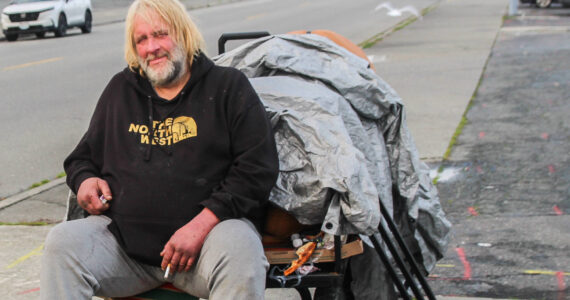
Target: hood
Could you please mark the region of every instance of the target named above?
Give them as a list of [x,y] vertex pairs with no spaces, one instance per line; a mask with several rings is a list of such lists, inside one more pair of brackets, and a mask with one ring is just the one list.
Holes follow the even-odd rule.
[[27,12],[39,12],[46,11],[52,9],[61,4],[61,1],[36,1],[38,2],[33,2],[16,4],[12,4],[4,8],[3,12],[6,14],[29,13]]

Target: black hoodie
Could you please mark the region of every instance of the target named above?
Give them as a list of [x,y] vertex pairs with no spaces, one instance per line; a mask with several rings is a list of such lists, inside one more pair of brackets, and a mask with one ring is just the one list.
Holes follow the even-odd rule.
[[169,101],[160,98],[146,79],[127,68],[114,76],[100,97],[87,131],[77,146],[64,162],[68,185],[76,193],[81,183],[89,177],[100,177],[109,183],[113,197],[109,210],[104,213],[112,219],[109,229],[130,256],[142,262],[158,266],[161,262],[160,252],[174,232],[188,222],[206,206],[221,220],[245,217],[253,221],[259,228],[270,191],[277,177],[278,163],[275,143],[264,107],[246,77],[236,69],[216,66],[204,54],[194,58],[189,81],[177,97]]

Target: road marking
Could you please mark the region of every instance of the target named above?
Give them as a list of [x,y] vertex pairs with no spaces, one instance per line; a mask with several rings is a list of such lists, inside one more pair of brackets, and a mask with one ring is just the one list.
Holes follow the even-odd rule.
[[37,287],[32,289],[27,290],[17,293],[17,295],[23,295],[28,294],[33,292],[37,292],[41,290],[39,289],[41,288]]
[[561,274],[566,276],[570,276],[570,274],[569,272],[565,272],[546,270],[526,270],[522,273],[532,275],[554,275]]
[[8,269],[10,269],[21,263],[26,260],[32,257],[37,255],[41,255],[41,251],[43,250],[44,244],[42,243],[41,245],[27,254],[19,258],[6,267]]
[[454,268],[456,266],[453,264],[436,264],[436,267],[450,268]]
[[251,20],[258,19],[267,15],[266,13],[260,13],[260,14],[248,16],[248,17],[245,19],[249,21]]
[[1,70],[5,71],[9,71],[12,70],[19,69],[32,66],[37,65],[58,61],[63,59],[63,57],[56,57],[54,58],[53,58],[37,61],[23,64],[6,67]]
[[456,251],[460,260],[463,264],[464,268],[464,272],[463,279],[466,280],[470,280],[471,278],[471,268],[470,264],[467,259],[463,248],[456,248]]

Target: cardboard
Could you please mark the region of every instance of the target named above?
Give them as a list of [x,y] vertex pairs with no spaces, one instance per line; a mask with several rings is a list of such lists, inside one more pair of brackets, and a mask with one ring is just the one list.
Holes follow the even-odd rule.
[[[291,249],[277,248],[265,248],[265,254],[270,264],[290,264],[294,260],[298,258],[297,254],[295,253],[296,249],[290,248]],[[343,245],[341,249],[341,259],[343,259],[356,255],[363,253],[363,245],[361,240],[357,240]],[[315,262],[317,263],[322,262],[332,262],[335,260],[334,253],[334,249],[329,250],[327,249],[316,249],[312,255],[309,261],[313,261],[318,258]]]

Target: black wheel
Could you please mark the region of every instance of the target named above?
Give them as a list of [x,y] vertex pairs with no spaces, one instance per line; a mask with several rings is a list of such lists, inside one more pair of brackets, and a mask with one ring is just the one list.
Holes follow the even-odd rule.
[[42,38],[46,37],[45,36],[45,32],[37,32],[36,34],[35,32],[36,37],[41,39]]
[[5,35],[6,39],[6,40],[11,41],[16,41],[18,38],[18,34],[7,34]]
[[66,33],[67,27],[67,23],[66,18],[64,14],[61,14],[59,17],[58,21],[58,25],[55,31],[55,36],[58,37],[63,37]]
[[547,8],[551,5],[552,1],[553,0],[536,0],[536,6],[539,8]]
[[85,21],[82,27],[81,28],[82,33],[90,33],[92,29],[92,15],[90,11],[88,9],[85,13]]

